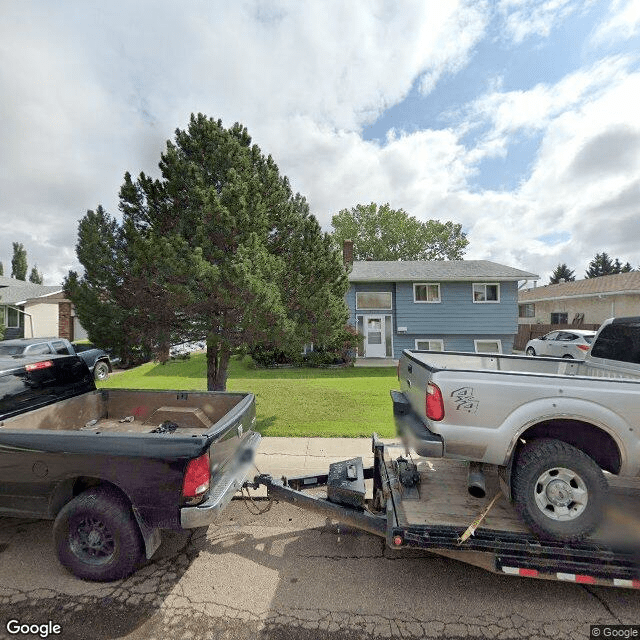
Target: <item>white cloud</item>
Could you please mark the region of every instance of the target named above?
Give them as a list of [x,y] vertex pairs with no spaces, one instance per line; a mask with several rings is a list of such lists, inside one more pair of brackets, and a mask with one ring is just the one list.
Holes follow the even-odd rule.
[[[324,222],[333,208],[354,197],[341,195],[353,188],[366,200],[363,184],[377,184],[358,173],[358,166],[378,167],[379,190],[393,200],[394,185],[409,183],[403,162],[418,147],[442,144],[447,155],[456,147],[444,133],[402,137],[368,159],[369,146],[357,132],[389,106],[403,99],[420,76],[463,66],[487,19],[471,0],[452,2],[409,0],[400,5],[386,0],[296,2],[289,0],[230,3],[193,0],[190,4],[145,2],[73,3],[54,8],[46,1],[5,5],[0,30],[0,84],[4,93],[0,106],[0,260],[10,262],[12,241],[24,242],[31,263],[37,261],[48,283],[58,283],[71,265],[79,217],[100,202],[117,215],[117,193],[125,171],[154,173],[166,139],[171,138],[176,127],[185,127],[190,113],[201,111],[226,123],[243,122],[266,153],[272,153],[294,185],[322,207]],[[448,179],[440,168],[441,179],[456,183],[458,167]]]
[[638,34],[640,27],[640,0],[613,0],[609,18],[596,29],[593,35],[592,42],[595,44],[611,43],[619,40],[626,40]]
[[499,0],[498,11],[503,17],[506,34],[518,45],[527,38],[534,35],[545,37],[549,36],[554,27],[574,13],[593,3],[593,0]]

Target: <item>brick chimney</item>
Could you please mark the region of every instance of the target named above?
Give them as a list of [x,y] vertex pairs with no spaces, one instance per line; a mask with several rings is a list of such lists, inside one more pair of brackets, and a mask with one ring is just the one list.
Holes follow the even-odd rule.
[[346,267],[353,264],[353,240],[345,240],[343,244],[343,261]]

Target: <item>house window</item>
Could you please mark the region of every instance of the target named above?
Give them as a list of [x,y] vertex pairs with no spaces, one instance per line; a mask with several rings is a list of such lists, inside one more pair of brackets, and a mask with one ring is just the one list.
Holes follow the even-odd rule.
[[439,339],[415,339],[415,346],[416,350],[444,351],[443,340]]
[[563,324],[567,324],[568,322],[568,313],[551,313],[551,323],[552,325]]
[[389,292],[356,292],[356,308],[359,310],[392,310],[392,294]]
[[519,304],[519,317],[524,318],[528,318],[535,317],[535,305],[536,304],[532,303]]
[[474,344],[476,353],[502,353],[501,340],[489,339],[482,339],[480,340],[474,340]]
[[20,321],[18,309],[7,307],[7,325],[6,323],[7,328],[17,328],[20,326],[19,321]]
[[414,283],[413,285],[414,303],[441,303],[440,294],[440,285],[437,283]]
[[472,285],[473,289],[473,303],[498,303],[500,300],[500,288],[498,283],[475,283]]

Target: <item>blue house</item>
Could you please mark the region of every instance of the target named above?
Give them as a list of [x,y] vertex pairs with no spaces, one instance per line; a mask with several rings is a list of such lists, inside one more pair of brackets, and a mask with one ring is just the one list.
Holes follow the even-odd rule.
[[488,261],[462,260],[456,261],[354,261],[349,277],[351,285],[347,295],[351,322],[364,337],[364,351],[358,356],[372,358],[399,358],[404,349],[505,353],[511,353],[518,325],[518,282],[540,278],[538,275]]

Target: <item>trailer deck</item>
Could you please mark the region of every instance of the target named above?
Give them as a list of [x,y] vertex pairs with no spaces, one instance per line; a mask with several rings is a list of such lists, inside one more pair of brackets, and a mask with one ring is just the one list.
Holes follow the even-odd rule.
[[[497,469],[485,470],[487,499],[470,497],[467,488],[468,463],[444,459],[417,459],[415,464],[403,456],[404,448],[399,445],[385,445],[373,434],[374,466],[362,469],[361,458],[332,465],[331,473],[277,480],[267,475],[257,476],[251,486],[266,485],[268,496],[314,511],[386,539],[391,548],[420,548],[498,573],[609,586],[640,588],[640,487],[612,486],[612,504],[602,525],[590,538],[579,543],[566,543],[539,539],[521,522],[511,504],[500,492]],[[348,494],[349,479],[336,479],[337,472],[349,467],[355,487],[365,480],[373,481],[373,498],[364,509],[355,507],[353,498],[335,498]],[[304,490],[339,483],[329,488],[333,500],[306,494]]]

